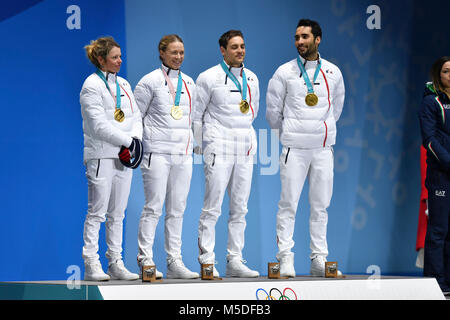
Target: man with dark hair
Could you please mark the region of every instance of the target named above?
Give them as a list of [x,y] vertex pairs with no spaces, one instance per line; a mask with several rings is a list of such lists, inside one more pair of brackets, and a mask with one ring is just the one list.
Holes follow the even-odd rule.
[[272,129],[280,130],[280,138],[283,148],[280,161],[281,195],[278,205],[277,222],[277,237],[278,251],[277,258],[280,262],[280,272],[282,276],[295,277],[294,254],[291,250],[294,245],[293,237],[296,211],[305,179],[309,179],[310,224],[311,276],[325,276],[325,263],[328,252],[326,237],[328,216],[327,209],[331,201],[333,184],[333,154],[332,147],[335,143],[336,135],[336,122],[339,118],[343,107],[345,92],[342,74],[338,67],[321,57],[318,51],[318,47],[322,39],[322,30],[317,22],[301,18],[295,33],[295,45],[299,55],[294,59],[279,67],[269,82],[266,100],[267,105],[266,117]]
[[311,27],[311,32],[315,38],[319,37],[322,38],[322,31],[320,25],[315,21],[307,19],[300,19],[297,25],[297,28],[302,27]]
[[226,32],[219,38],[219,47],[221,47],[226,48],[230,39],[234,37],[240,37],[243,39],[245,38],[240,30],[230,30]]
[[[204,157],[205,187],[204,205],[200,216],[198,233],[199,255],[199,264],[215,264],[214,248],[215,244],[215,225],[221,213],[221,208],[224,195],[227,189],[230,198],[228,228],[227,261],[226,273],[228,277],[259,277],[259,272],[248,269],[242,257],[242,252],[244,245],[244,233],[246,225],[247,204],[250,192],[253,168],[253,159],[257,146],[256,134],[252,124],[257,115],[259,107],[259,85],[257,76],[251,71],[244,67],[245,45],[242,33],[237,30],[230,30],[222,35],[219,40],[220,50],[223,56],[221,63],[201,73],[197,79],[197,93],[194,102],[195,109],[193,119],[193,127],[195,140],[199,145],[194,150],[199,153],[203,150]],[[219,274],[214,266],[214,276],[218,278]]]

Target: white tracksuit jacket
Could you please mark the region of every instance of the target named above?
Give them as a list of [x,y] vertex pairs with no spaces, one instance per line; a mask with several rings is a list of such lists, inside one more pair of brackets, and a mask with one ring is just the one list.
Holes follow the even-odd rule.
[[[194,135],[198,143],[202,138],[202,145],[204,157],[205,187],[205,194],[203,206],[199,221],[199,263],[214,263],[215,225],[220,215],[223,198],[227,188],[230,200],[230,217],[228,223],[227,259],[242,259],[242,252],[244,245],[244,233],[246,225],[247,204],[251,187],[253,167],[253,156],[257,149],[257,143],[255,131],[252,124],[257,115],[259,107],[259,86],[258,79],[252,71],[244,69],[247,80],[247,100],[251,106],[248,113],[244,114],[240,111],[239,104],[243,97],[234,83],[227,75],[219,64],[205,71],[199,75],[196,82],[197,88],[193,121]],[[229,69],[242,85],[242,68],[233,68]]]
[[130,146],[133,136],[142,140],[142,119],[129,83],[124,79],[117,76],[121,94],[121,108],[125,115],[124,122],[119,122],[114,119],[114,113],[116,106],[115,100],[112,95],[116,96],[116,75],[103,72],[110,88],[112,93],[107,88],[102,79],[95,73],[91,74],[84,82],[80,95],[81,110],[83,121],[84,143],[84,162],[86,166],[86,175],[88,182],[88,208],[84,226],[83,236],[84,244],[82,254],[84,260],[89,263],[99,259],[98,250],[99,232],[101,223],[106,221],[105,231],[106,235],[107,250],[106,255],[110,261],[121,259],[123,226],[123,220],[128,201],[132,177],[132,169],[123,166],[119,161],[118,156],[121,146]]
[[[307,89],[296,59],[289,61],[278,68],[269,82],[266,99],[266,117],[272,129],[279,129],[282,146],[303,149],[309,149],[334,145],[336,140],[336,122],[339,118],[343,107],[345,92],[342,74],[338,67],[324,59],[320,58],[322,63],[321,69],[314,85],[314,92],[319,97],[318,105],[311,107],[305,104]],[[312,83],[318,61],[307,61],[305,68]],[[300,57],[304,65],[306,60]]]
[[[305,97],[308,90],[296,58],[280,66],[269,82],[266,99],[267,106],[266,117],[272,129],[279,129],[283,149],[280,159],[281,192],[277,216],[277,240],[279,251],[277,256],[279,260],[286,256],[292,255],[291,250],[294,245],[293,237],[296,212],[304,181],[308,176],[309,182],[310,221],[311,258],[320,255],[326,256],[328,252],[326,237],[328,216],[327,209],[331,201],[333,185],[333,156],[331,146],[335,144],[336,138],[336,122],[340,117],[344,103],[345,89],[342,75],[337,66],[319,57],[321,61],[321,68],[314,84],[314,91],[318,98],[318,104],[314,106],[306,106]],[[300,58],[312,83],[318,61],[307,61],[301,57]]]
[[[247,77],[247,83],[250,90],[247,90],[247,100],[250,104],[250,110],[246,115],[242,114],[239,108],[239,103],[242,97],[232,80],[228,77],[219,64],[201,73],[198,77],[196,82],[197,88],[196,103],[193,118],[193,127],[197,142],[202,139],[203,154],[207,155],[211,153],[225,155],[251,155],[255,153],[257,148],[257,143],[256,134],[252,124],[257,115],[259,107],[259,84],[257,76],[251,71],[245,68],[245,73]],[[242,68],[231,68],[231,71],[242,84],[241,72]],[[202,128],[202,134],[199,132]]]
[[[84,143],[84,163],[91,159],[118,158],[118,154],[120,150],[121,146],[129,146],[132,141],[132,136],[142,140],[142,124],[141,115],[129,83],[121,77],[117,76],[121,91],[121,108],[125,115],[124,122],[119,122],[114,119],[114,113],[116,106],[115,101],[102,79],[94,72],[84,81],[80,95],[81,110],[83,121]],[[108,84],[114,95],[116,90],[115,74],[108,74]]]
[[[135,97],[143,117],[144,133],[143,144],[145,152],[168,154],[192,154],[193,139],[191,127],[191,117],[193,109],[193,100],[195,92],[195,84],[192,78],[181,72],[183,81],[182,92],[180,98],[180,106],[183,111],[183,117],[176,121],[170,114],[171,108],[174,104],[173,98],[169,91],[166,81],[161,69],[158,68],[143,77],[138,83],[134,91]],[[169,69],[163,66],[171,79],[175,89],[177,88],[178,71]]]
[[134,91],[138,105],[143,116],[144,128],[144,137],[143,142],[145,153],[141,167],[143,177],[145,197],[146,201],[140,219],[138,234],[138,264],[143,265],[153,264],[153,246],[158,222],[161,215],[164,203],[166,211],[165,224],[165,247],[168,263],[175,259],[181,259],[182,236],[182,223],[192,175],[192,162],[193,136],[191,128],[191,115],[194,107],[195,83],[190,77],[180,71],[171,69],[162,65],[175,90],[177,89],[179,71],[183,79],[179,105],[183,112],[181,119],[176,120],[171,115],[171,109],[174,105],[174,100],[161,68],[156,69],[143,77],[138,83]]

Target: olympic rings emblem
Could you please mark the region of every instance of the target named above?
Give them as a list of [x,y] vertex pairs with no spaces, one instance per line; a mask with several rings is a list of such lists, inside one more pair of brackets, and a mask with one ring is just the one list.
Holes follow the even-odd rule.
[[[262,288],[257,289],[256,292],[256,299],[259,300],[298,300],[297,296],[294,290],[288,287],[286,287],[282,292],[277,288],[271,288],[269,292],[269,293],[265,290]],[[262,291],[265,295],[265,297],[261,295],[263,297],[260,297],[259,292]],[[288,297],[286,293],[286,291],[291,291],[291,292]],[[277,292],[275,293],[273,295],[273,292]]]

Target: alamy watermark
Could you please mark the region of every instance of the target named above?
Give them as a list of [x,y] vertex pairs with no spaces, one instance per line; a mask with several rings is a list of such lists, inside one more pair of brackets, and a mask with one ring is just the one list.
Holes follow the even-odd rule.
[[81,287],[81,270],[79,266],[77,265],[71,265],[67,267],[66,272],[69,276],[66,280],[66,285],[69,290],[78,289],[82,288]]
[[[214,150],[207,150],[201,154],[194,153],[193,162],[194,165],[201,165],[210,161],[213,154],[221,154],[226,159],[240,163],[248,163],[248,156],[252,157],[253,164],[260,165],[260,175],[276,175],[279,170],[279,166],[280,150],[281,148],[278,129],[257,129],[257,146],[253,145],[250,136],[238,136],[228,137],[227,142],[219,143],[220,142],[214,143]],[[182,158],[177,155],[173,155],[171,160],[175,163],[182,161]]]
[[369,265],[366,270],[366,273],[371,274],[368,278],[366,284],[368,289],[371,290],[380,290],[381,288],[381,268],[377,265]]
[[366,13],[371,15],[366,19],[366,27],[370,30],[377,29],[381,29],[381,10],[379,6],[377,5],[371,5],[367,7],[366,12]]

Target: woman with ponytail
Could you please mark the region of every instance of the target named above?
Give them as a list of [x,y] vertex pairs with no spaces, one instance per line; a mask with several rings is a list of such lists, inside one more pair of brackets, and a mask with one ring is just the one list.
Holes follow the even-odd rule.
[[[124,78],[118,76],[122,61],[120,45],[111,37],[103,37],[91,42],[85,48],[87,56],[96,69],[84,82],[80,95],[81,110],[83,121],[84,145],[84,163],[86,167],[86,175],[88,183],[88,205],[83,234],[84,245],[82,251],[85,267],[84,280],[103,281],[111,279],[126,280],[138,280],[138,275],[130,272],[125,268],[122,258],[123,221],[128,201],[132,177],[132,163],[136,168],[142,156],[142,124],[140,112],[129,84]],[[107,247],[106,256],[109,261],[107,275],[103,271],[98,254],[99,228],[104,221]],[[134,158],[133,162],[129,161]]]

